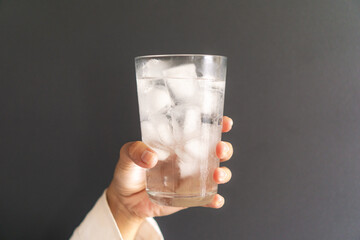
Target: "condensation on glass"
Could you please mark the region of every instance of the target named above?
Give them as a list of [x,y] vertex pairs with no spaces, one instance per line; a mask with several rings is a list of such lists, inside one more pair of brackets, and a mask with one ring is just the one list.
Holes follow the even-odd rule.
[[216,145],[221,139],[222,120],[224,101],[227,57],[211,55],[197,55],[183,54],[181,55],[161,55],[143,56],[135,58],[137,84],[142,140],[158,154],[159,161],[155,167],[146,171],[146,190],[151,200],[160,205],[189,207],[187,206],[200,206],[211,202],[217,191],[217,185],[213,179],[214,170],[220,165],[215,152]]

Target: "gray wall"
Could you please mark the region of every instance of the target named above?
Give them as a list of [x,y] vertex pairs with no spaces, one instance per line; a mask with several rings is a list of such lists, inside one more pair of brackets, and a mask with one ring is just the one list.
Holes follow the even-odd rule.
[[235,148],[234,159],[225,164],[233,170],[233,180],[219,189],[226,199],[226,205],[220,210],[193,208],[171,216],[157,219],[166,239],[222,239],[273,240],[284,239],[345,240],[360,239],[360,2],[353,0],[304,0],[294,1],[284,0],[262,1],[254,0],[232,1],[160,1],[76,0],[46,1],[25,0],[21,1],[0,1],[0,223],[0,239],[66,239],[80,222],[109,183],[122,143],[140,138],[133,58],[138,55],[168,53],[201,53],[228,55],[228,71],[225,113],[235,120],[233,132],[224,135],[224,139],[232,142]]

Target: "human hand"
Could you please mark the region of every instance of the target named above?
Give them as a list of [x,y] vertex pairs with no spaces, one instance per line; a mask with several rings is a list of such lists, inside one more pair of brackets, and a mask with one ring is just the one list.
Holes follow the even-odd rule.
[[[156,152],[140,141],[126,143],[121,149],[119,160],[116,167],[113,179],[106,193],[108,202],[113,215],[122,234],[125,235],[129,233],[127,238],[131,239],[136,233],[137,228],[146,217],[151,217],[169,215],[185,208],[177,207],[161,206],[152,202],[148,196],[145,189],[145,172],[146,168],[151,168],[155,166],[158,160]],[[216,153],[221,162],[229,160],[234,152],[231,143],[220,141],[216,147]],[[231,177],[231,171],[226,167],[219,167],[214,172],[213,177],[215,182],[219,184],[225,183],[229,181]],[[223,207],[224,202],[224,198],[217,194],[211,203],[204,207],[217,208]],[[231,130],[233,122],[231,118],[227,117],[223,117],[223,132],[227,132]]]

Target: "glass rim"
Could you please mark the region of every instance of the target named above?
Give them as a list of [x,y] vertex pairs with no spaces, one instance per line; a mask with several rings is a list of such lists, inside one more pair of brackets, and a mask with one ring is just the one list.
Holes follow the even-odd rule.
[[135,57],[135,60],[141,59],[152,58],[158,58],[175,57],[209,57],[218,58],[222,58],[226,60],[227,60],[227,57],[225,56],[220,55],[202,54],[157,54],[153,55],[147,55],[139,56]]

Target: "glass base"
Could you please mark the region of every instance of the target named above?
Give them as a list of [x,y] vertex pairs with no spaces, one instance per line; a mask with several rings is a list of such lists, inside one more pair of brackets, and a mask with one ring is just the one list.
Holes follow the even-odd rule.
[[216,194],[216,192],[209,192],[204,195],[205,196],[195,195],[185,195],[173,194],[158,192],[153,192],[149,191],[147,192],[151,201],[159,205],[178,207],[188,207],[203,206],[212,202],[213,199]]

